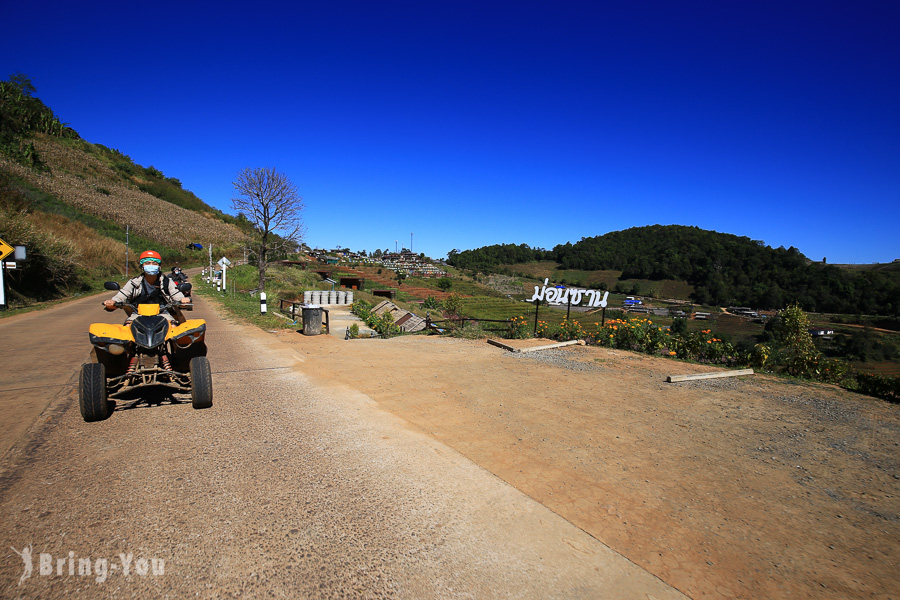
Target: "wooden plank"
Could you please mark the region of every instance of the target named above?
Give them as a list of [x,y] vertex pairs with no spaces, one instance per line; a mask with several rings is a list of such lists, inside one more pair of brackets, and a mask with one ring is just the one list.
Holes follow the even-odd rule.
[[556,348],[585,343],[583,341],[577,340],[562,342],[551,344],[532,347],[521,348],[517,348],[494,339],[489,338],[487,342],[492,345],[517,353],[523,353]]
[[494,339],[489,338],[486,342],[490,344],[512,352],[518,351],[513,347],[509,345]]
[[707,379],[750,375],[754,374],[753,369],[742,369],[740,370],[735,370],[707,373],[683,375],[673,375],[667,377],[667,382],[679,382],[683,381]]
[[523,348],[517,351],[522,353],[548,349],[558,348],[573,345],[579,344],[583,344],[584,342],[577,340],[568,341],[552,344],[533,347]]

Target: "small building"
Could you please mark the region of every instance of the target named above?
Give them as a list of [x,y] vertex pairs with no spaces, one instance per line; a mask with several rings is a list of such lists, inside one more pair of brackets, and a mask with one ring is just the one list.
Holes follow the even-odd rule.
[[836,332],[832,329],[824,327],[814,327],[807,330],[813,337],[827,336],[832,335]]
[[345,288],[357,290],[364,290],[364,285],[365,279],[356,277],[339,277],[339,285]]
[[410,333],[420,331],[425,328],[426,324],[424,319],[415,314],[400,308],[386,299],[371,309],[372,313],[382,317],[385,314],[390,314],[394,320],[394,324],[403,331]]

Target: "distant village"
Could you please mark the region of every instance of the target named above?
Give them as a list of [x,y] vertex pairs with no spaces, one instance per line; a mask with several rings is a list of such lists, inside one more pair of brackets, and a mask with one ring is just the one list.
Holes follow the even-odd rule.
[[443,277],[448,274],[445,270],[422,254],[415,254],[410,250],[404,248],[397,252],[384,252],[377,250],[371,254],[364,250],[356,252],[348,248],[326,249],[308,247],[304,244],[299,249],[299,253],[307,255],[312,260],[328,265],[347,264],[374,265],[383,267],[408,276],[433,277]]

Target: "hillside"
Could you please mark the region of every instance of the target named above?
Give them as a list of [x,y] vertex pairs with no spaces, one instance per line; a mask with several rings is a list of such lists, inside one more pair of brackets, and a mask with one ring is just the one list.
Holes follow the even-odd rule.
[[98,280],[118,276],[125,271],[126,225],[129,229],[130,272],[136,272],[136,258],[142,248],[153,247],[162,253],[167,264],[201,262],[199,254],[188,249],[190,243],[212,244],[219,248],[237,247],[245,241],[249,223],[218,211],[181,186],[179,179],[166,176],[156,168],[140,166],[122,152],[82,140],[76,131],[63,122],[34,95],[35,90],[26,76],[18,75],[0,83],[0,239],[28,246],[28,262],[7,279],[11,304],[51,299],[89,288]]
[[33,142],[48,170],[40,173],[0,156],[0,168],[40,190],[86,213],[123,226],[127,224],[135,234],[170,248],[182,248],[193,242],[231,243],[243,239],[243,234],[236,226],[211,217],[212,209],[206,214],[184,208],[139,189],[138,184],[144,180],[135,175],[131,180],[124,179],[94,153],[90,144],[81,144],[82,148],[75,148],[40,134]]

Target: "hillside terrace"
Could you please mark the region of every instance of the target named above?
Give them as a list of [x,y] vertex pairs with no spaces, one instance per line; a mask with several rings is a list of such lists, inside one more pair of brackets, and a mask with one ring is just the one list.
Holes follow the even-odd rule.
[[398,253],[387,253],[379,258],[369,256],[366,251],[356,252],[346,248],[328,250],[318,248],[314,249],[307,249],[306,252],[310,259],[319,262],[333,264],[341,262],[381,265],[390,270],[410,276],[437,277],[442,277],[447,275],[446,271],[410,251],[405,249]]

